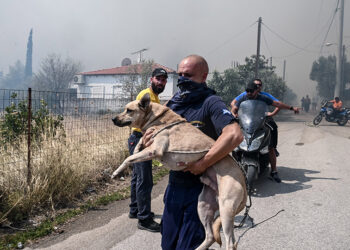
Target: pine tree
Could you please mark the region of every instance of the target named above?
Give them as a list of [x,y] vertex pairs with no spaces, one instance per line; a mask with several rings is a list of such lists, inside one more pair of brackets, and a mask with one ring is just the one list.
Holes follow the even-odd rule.
[[26,63],[25,68],[25,76],[30,78],[31,76],[32,78],[32,59],[33,43],[32,39],[33,29],[31,29],[30,32],[27,45]]

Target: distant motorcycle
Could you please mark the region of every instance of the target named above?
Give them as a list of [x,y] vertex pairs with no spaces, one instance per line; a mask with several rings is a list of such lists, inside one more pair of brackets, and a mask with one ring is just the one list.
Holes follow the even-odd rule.
[[240,145],[233,151],[234,155],[240,164],[245,169],[249,189],[251,190],[253,183],[264,170],[268,168],[269,162],[268,146],[269,146],[271,134],[271,130],[265,122],[266,118],[267,105],[263,102],[258,100],[247,100],[241,103],[238,114],[240,126],[243,133],[244,139]]
[[321,109],[318,115],[314,118],[313,123],[315,125],[319,125],[323,118],[324,118],[329,122],[336,123],[341,126],[347,125],[346,124],[350,118],[350,110],[346,109],[342,109],[342,111],[335,115],[334,114],[334,110],[331,102],[325,101],[323,101],[321,105]]
[[345,111],[346,109],[346,116],[349,121],[350,119],[350,108],[346,108]]

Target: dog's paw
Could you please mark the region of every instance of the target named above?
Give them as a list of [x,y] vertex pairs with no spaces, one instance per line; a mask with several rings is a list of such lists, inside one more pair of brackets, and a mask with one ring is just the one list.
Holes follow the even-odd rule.
[[117,177],[120,173],[118,170],[116,170],[112,173],[111,178],[112,179],[113,179]]
[[125,163],[123,163],[112,173],[111,177],[112,179],[116,177],[117,176],[122,173],[129,164],[128,164],[124,162]]

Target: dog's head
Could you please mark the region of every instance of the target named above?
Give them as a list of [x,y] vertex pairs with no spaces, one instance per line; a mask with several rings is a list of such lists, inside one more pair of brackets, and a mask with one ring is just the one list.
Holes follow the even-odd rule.
[[144,123],[144,121],[151,108],[150,105],[150,96],[148,93],[143,96],[141,100],[139,100],[133,101],[127,104],[124,111],[120,114],[119,114],[114,118],[112,120],[115,125],[121,127],[128,126],[132,127],[141,128]]

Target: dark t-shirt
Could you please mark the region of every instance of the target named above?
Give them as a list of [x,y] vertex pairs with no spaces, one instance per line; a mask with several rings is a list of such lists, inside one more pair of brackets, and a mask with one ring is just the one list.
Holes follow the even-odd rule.
[[[181,115],[189,122],[193,125],[201,130],[201,131],[215,140],[217,139],[222,132],[222,129],[229,124],[233,123],[235,119],[224,103],[221,98],[215,95],[211,95],[202,102],[192,105]],[[200,184],[199,175],[194,175],[190,172],[176,171],[170,171],[169,180],[170,184],[181,184],[185,186],[192,186]]]

